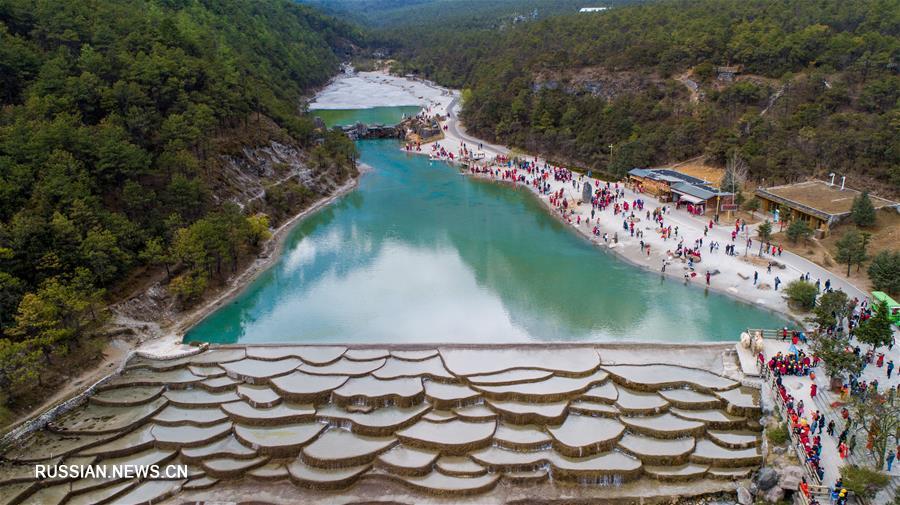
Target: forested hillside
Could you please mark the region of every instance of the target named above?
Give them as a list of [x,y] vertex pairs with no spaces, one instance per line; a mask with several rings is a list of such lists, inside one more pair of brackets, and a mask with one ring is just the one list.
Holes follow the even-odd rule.
[[[733,151],[745,159],[755,180],[782,181],[834,172],[849,175],[854,184],[896,196],[900,187],[900,0],[715,0],[665,1],[617,7],[604,13],[566,15],[500,30],[483,29],[437,30],[390,31],[382,35],[382,41],[401,61],[396,72],[415,72],[450,86],[465,88],[463,120],[478,135],[547,154],[551,158],[621,175],[629,169],[707,155],[710,162],[722,164]],[[718,80],[716,67],[739,66],[735,81]]]
[[[9,395],[13,404],[52,382],[53,370],[87,356],[82,337],[101,323],[112,291],[137,269],[169,272],[169,290],[186,305],[235,270],[242,257],[253,253],[267,234],[270,221],[295,212],[355,173],[353,145],[342,135],[315,131],[311,121],[300,113],[298,101],[315,86],[325,83],[360,36],[355,28],[289,0],[0,0],[0,396]],[[240,156],[243,148],[266,147],[276,140],[308,167],[320,186],[310,188],[286,175],[252,204],[231,198],[222,176],[223,156]]]
[[[451,30],[480,27],[497,27],[530,20],[534,17],[541,19],[560,14],[577,12],[584,4],[584,0],[299,0],[335,15],[346,16],[357,22],[371,27],[392,28],[400,28],[416,31],[422,27],[435,32],[436,23],[440,23],[440,34]],[[603,1],[603,5],[623,3],[623,0]],[[624,0],[624,2],[632,2],[636,0]]]

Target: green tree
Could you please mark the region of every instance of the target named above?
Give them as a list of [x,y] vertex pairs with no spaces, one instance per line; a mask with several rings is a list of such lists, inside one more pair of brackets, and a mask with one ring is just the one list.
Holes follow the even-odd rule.
[[163,243],[162,239],[158,237],[154,237],[147,241],[145,247],[138,256],[145,263],[152,266],[161,265],[165,267],[166,273],[166,277],[170,279],[171,275],[169,264],[171,259]]
[[758,256],[762,256],[762,251],[764,244],[768,242],[771,238],[772,234],[772,223],[767,219],[757,227],[757,235],[759,239],[760,245]]
[[842,324],[843,320],[850,314],[850,305],[848,296],[841,290],[836,290],[821,294],[813,311],[815,316],[815,320],[820,330]]
[[744,205],[744,209],[751,213],[759,210],[760,206],[760,200],[754,197],[746,201]]
[[893,340],[893,332],[891,326],[890,313],[886,302],[881,301],[876,304],[875,310],[872,316],[861,323],[854,331],[854,335],[860,342],[871,346],[874,348],[890,344]]
[[798,308],[802,310],[810,310],[815,306],[817,290],[814,284],[800,280],[795,280],[788,283],[784,290],[785,294],[788,296],[788,300]]
[[863,365],[863,358],[857,355],[850,349],[846,340],[833,334],[818,334],[812,341],[812,352],[821,358],[826,374],[834,380],[843,382],[850,375],[857,375],[861,372]]
[[791,242],[796,244],[801,238],[805,243],[811,237],[813,232],[805,221],[799,219],[791,222],[787,229],[786,234],[788,238]]
[[854,229],[850,229],[836,242],[836,260],[840,263],[847,265],[847,275],[849,277],[852,264],[861,264],[867,257],[866,251],[867,241],[863,234]]
[[864,227],[869,227],[874,225],[876,220],[876,212],[867,191],[864,191],[854,198],[851,209],[851,219],[857,226]]
[[264,214],[255,214],[246,218],[249,226],[248,239],[251,246],[255,248],[259,246],[259,244],[267,240],[272,236],[269,230],[269,218]]
[[20,302],[15,318],[15,326],[8,331],[9,335],[20,342],[31,342],[35,349],[39,348],[48,364],[52,353],[60,343],[68,349],[89,325],[100,322],[94,308],[100,303],[103,292],[86,283],[82,279],[90,277],[89,272],[83,271],[79,273],[79,280],[65,282],[57,278],[51,278],[44,282],[36,293],[27,293]]
[[168,287],[169,291],[178,298],[181,303],[188,306],[198,301],[207,288],[208,284],[208,278],[205,271],[192,271],[173,278]]
[[25,286],[23,281],[4,271],[0,271],[0,333],[4,327],[8,325],[13,321],[12,314],[14,314],[19,302],[24,294]]
[[868,269],[868,274],[875,288],[891,295],[895,295],[900,294],[900,251],[882,251],[874,257]]

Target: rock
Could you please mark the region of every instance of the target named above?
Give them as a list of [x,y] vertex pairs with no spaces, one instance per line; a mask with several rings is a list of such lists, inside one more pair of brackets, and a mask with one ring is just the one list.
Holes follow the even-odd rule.
[[582,203],[590,203],[593,195],[593,190],[590,182],[585,182],[582,189]]
[[779,479],[778,473],[772,467],[763,467],[758,472],[754,480],[760,491],[767,491],[775,487]]
[[751,482],[749,488],[751,495],[755,496],[758,494],[759,490],[758,486],[755,482]]
[[753,498],[750,492],[746,487],[742,486],[737,486],[737,497],[739,505],[753,505]]
[[803,469],[799,466],[796,465],[787,467],[781,470],[778,485],[781,489],[789,491],[794,491],[798,489],[802,477],[804,473]]
[[779,455],[784,454],[786,450],[787,449],[783,446],[777,446],[772,449],[772,453]]
[[778,503],[783,499],[785,494],[783,489],[778,486],[774,486],[766,491],[763,495],[763,500],[768,503]]

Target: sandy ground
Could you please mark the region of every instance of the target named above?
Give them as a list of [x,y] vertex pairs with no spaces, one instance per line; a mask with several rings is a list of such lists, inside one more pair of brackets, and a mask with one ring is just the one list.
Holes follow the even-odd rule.
[[343,73],[334,78],[331,83],[320,92],[309,105],[309,109],[352,109],[391,106],[417,105],[427,109],[449,104],[453,96],[451,92],[422,81],[393,76],[381,72]]

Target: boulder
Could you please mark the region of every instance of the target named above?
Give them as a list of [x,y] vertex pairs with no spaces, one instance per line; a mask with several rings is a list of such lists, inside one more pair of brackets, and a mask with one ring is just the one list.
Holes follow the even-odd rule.
[[797,490],[804,474],[803,469],[799,466],[792,466],[786,467],[781,470],[778,485],[782,490],[793,491]]
[[774,486],[766,491],[762,496],[763,500],[768,503],[778,503],[784,498],[785,494],[784,490],[778,486]]
[[753,505],[753,498],[750,492],[746,487],[742,486],[737,486],[737,497],[739,505]]
[[763,467],[758,471],[754,480],[760,491],[765,492],[775,487],[779,480],[779,475],[772,467]]

